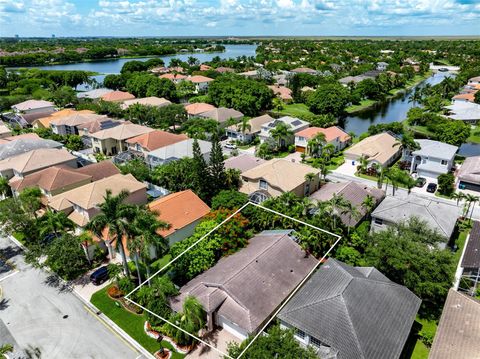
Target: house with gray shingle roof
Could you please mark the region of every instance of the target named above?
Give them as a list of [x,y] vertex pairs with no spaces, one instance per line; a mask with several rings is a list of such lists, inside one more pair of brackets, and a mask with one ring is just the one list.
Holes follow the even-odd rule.
[[296,328],[295,337],[301,344],[315,348],[322,359],[399,359],[422,301],[405,287],[394,283],[373,267],[353,267],[331,258],[321,266],[284,307],[277,316],[283,327]]
[[459,189],[464,189],[476,191],[480,191],[480,156],[473,156],[471,157],[467,157],[461,165],[459,170],[457,171],[458,185]]
[[180,294],[170,300],[170,304],[175,311],[181,311],[183,302],[187,296],[194,296],[202,305],[207,314],[207,324],[209,330],[213,330],[215,324],[237,337],[243,340],[250,334],[256,333],[280,305],[319,262],[311,256],[306,257],[304,252],[291,235],[291,230],[276,230],[263,232],[250,239],[247,247],[234,254],[221,258],[216,265],[193,279],[180,289]]
[[391,196],[387,196],[371,214],[372,219],[371,228],[372,231],[382,230],[391,225],[407,221],[412,217],[416,217],[421,220],[426,222],[431,229],[437,231],[448,240],[454,231],[457,220],[460,215],[460,208],[455,205],[431,199],[426,199],[415,197],[402,198]]

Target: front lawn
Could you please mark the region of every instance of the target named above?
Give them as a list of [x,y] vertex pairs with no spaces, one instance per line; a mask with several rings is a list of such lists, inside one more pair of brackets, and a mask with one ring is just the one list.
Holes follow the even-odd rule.
[[332,171],[336,169],[340,166],[345,163],[345,159],[343,153],[331,158],[331,162],[327,167],[328,170]]
[[[144,333],[144,325],[145,319],[143,315],[137,315],[125,310],[122,306],[117,306],[115,301],[110,298],[107,293],[108,287],[106,287],[97,292],[92,295],[91,302],[94,305],[104,314],[114,322],[149,352],[153,353],[159,350],[160,346],[155,339],[151,338]],[[174,351],[172,346],[168,342],[162,341],[162,345],[172,351],[172,359],[180,359],[185,356]]]

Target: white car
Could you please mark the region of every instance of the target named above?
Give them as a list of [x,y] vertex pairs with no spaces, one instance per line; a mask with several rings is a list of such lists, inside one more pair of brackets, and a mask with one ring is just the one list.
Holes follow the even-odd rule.
[[231,143],[227,143],[223,146],[227,149],[237,149],[237,146],[235,144]]

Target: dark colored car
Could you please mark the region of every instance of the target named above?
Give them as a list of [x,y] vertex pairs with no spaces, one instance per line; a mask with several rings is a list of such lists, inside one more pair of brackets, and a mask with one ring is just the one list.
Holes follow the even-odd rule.
[[415,186],[421,188],[425,185],[426,181],[426,179],[422,177],[418,177],[420,178],[417,178]]
[[435,192],[437,188],[437,184],[433,183],[429,183],[427,186],[427,187],[426,191],[430,193],[435,193]]
[[107,266],[102,266],[93,272],[90,276],[90,281],[95,285],[99,285],[103,283],[110,278],[109,277]]

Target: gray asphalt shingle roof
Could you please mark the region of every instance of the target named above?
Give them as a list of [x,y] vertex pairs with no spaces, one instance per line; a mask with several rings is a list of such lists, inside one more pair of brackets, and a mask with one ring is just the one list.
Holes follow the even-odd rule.
[[464,268],[480,268],[480,222],[474,220],[473,226],[470,232],[468,241],[463,258],[461,266]]
[[406,288],[391,281],[374,268],[358,268],[349,266],[334,259],[329,259],[304,285],[286,305],[278,315],[279,319],[319,340],[338,352],[337,359],[392,359],[400,356],[421,302],[422,301]]
[[47,148],[61,148],[64,146],[59,142],[47,139],[18,139],[6,144],[0,145],[0,160],[19,155],[33,150]]

